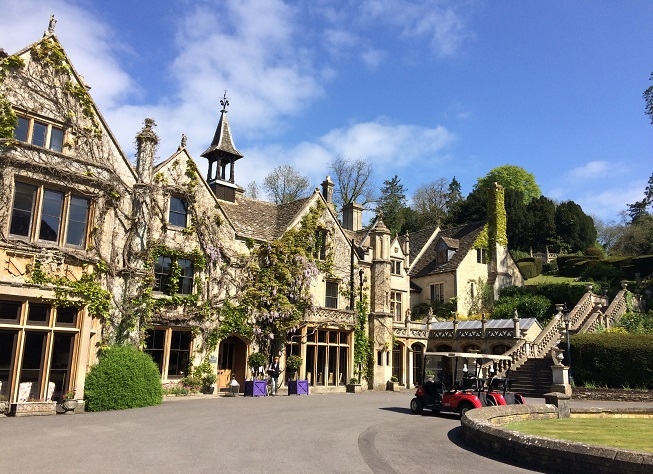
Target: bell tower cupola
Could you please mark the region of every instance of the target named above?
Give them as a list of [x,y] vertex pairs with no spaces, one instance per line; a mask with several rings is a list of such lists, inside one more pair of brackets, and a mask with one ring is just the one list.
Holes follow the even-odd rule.
[[230,130],[227,115],[227,109],[229,102],[225,92],[223,98],[219,101],[222,107],[220,119],[214,136],[210,146],[200,155],[208,160],[208,166],[207,183],[218,199],[235,203],[236,193],[242,189],[234,183],[235,171],[235,162],[244,156],[235,148]]

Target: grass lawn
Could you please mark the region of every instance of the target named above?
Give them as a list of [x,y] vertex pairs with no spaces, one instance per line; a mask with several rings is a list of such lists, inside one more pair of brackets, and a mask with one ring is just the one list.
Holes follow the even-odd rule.
[[506,429],[532,435],[596,445],[609,446],[653,453],[653,421],[649,418],[619,418],[607,417],[605,418],[574,418],[543,420],[531,420],[503,425]]
[[581,285],[586,285],[586,282],[578,282],[572,277],[565,277],[553,275],[547,275],[541,274],[535,277],[525,280],[524,284],[527,285],[552,284],[559,283],[565,283]]

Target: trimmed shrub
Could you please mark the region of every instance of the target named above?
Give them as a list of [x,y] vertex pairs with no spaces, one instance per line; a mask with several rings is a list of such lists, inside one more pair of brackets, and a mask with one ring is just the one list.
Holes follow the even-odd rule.
[[163,393],[159,368],[148,354],[140,351],[133,346],[121,345],[110,346],[100,357],[98,364],[92,367],[86,378],[85,389],[85,410],[90,411],[100,411],[124,409],[157,405],[162,403]]
[[533,262],[523,262],[521,261],[516,264],[524,277],[524,279],[530,279],[535,277],[538,275],[536,267]]
[[542,323],[551,319],[553,313],[547,314],[552,303],[546,297],[539,295],[517,295],[509,297],[504,297],[500,298],[493,308],[491,314],[491,319],[512,319],[516,308],[520,318],[533,317],[537,318]]
[[613,388],[620,388],[625,386],[653,388],[653,335],[616,334],[607,332],[599,334],[579,334],[571,337],[572,371],[574,379],[577,384],[582,385],[589,382]]
[[599,283],[607,283],[609,287],[616,284],[626,276],[620,269],[613,265],[602,262],[591,262],[583,272],[581,275],[581,279],[585,281],[593,281]]

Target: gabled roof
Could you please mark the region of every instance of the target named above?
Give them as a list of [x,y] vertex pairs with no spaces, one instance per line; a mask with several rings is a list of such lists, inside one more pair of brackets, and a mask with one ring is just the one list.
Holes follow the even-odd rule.
[[315,199],[314,195],[309,197],[283,204],[278,204],[251,199],[243,196],[238,196],[235,203],[220,200],[219,204],[232,224],[238,236],[263,241],[271,241],[280,237],[286,232],[296,217],[309,203]]
[[410,249],[410,264],[411,268],[418,264],[418,260],[420,260],[423,253],[433,241],[439,230],[439,226],[430,227],[408,234]]
[[[472,248],[475,241],[485,225],[484,221],[474,223],[440,231],[437,239],[432,240],[428,247],[423,252],[420,258],[411,269],[409,273],[411,277],[420,277],[435,274],[455,271],[464,258]],[[446,263],[438,265],[436,257],[436,249],[437,243],[441,240],[448,239],[449,243],[457,239],[459,243],[458,248],[454,254]],[[411,236],[411,248],[412,246],[412,234]]]
[[440,240],[441,240],[446,244],[448,248],[452,250],[456,250],[460,247],[460,243],[459,239],[450,237],[442,236]]
[[[83,76],[78,73],[68,55],[55,34],[49,29],[45,32],[43,37],[39,40],[13,54],[15,56],[22,56],[34,49],[40,44],[45,41],[54,41],[61,49],[65,63],[69,66],[70,72],[75,82],[85,88],[91,100],[91,105],[94,113],[97,117],[106,133],[109,139],[115,147],[124,166],[127,171],[136,182],[137,179],[136,172],[131,163],[130,163],[121,147],[92,97],[90,91],[91,87],[86,82]],[[102,164],[106,165],[106,163],[97,163]]]

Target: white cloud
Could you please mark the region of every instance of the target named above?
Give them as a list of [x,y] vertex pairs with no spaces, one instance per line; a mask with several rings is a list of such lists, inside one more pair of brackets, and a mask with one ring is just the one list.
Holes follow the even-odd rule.
[[379,165],[391,165],[397,167],[407,166],[415,161],[431,158],[455,139],[454,135],[442,126],[428,128],[414,125],[398,124],[385,124],[380,121],[355,124],[345,129],[334,129],[321,138],[321,142],[338,155],[356,158],[362,157],[370,160]]
[[467,28],[465,17],[459,12],[466,3],[437,0],[416,1],[410,0],[365,0],[360,3],[360,14],[357,18],[359,22],[363,22],[371,24],[378,28],[382,25],[389,26],[389,30],[393,35],[396,28],[403,37],[416,39],[427,38],[434,52],[439,56],[450,56],[456,54],[464,42],[472,37]]
[[578,179],[587,180],[599,179],[614,173],[615,171],[614,167],[608,161],[590,161],[579,167],[574,168],[568,171],[567,175],[574,180]]
[[48,2],[33,0],[24,0],[20,2],[13,0],[0,0],[0,10],[2,14],[2,28],[0,28],[0,45],[10,54],[39,40],[43,31],[47,30],[50,15],[54,14],[57,21],[55,33],[79,73],[83,75],[87,83],[92,87],[91,96],[104,108],[113,106],[128,94],[138,91],[137,87],[129,76],[119,65],[115,55],[119,53],[129,53],[129,49],[116,38],[110,27],[81,8],[69,2],[55,0]]

